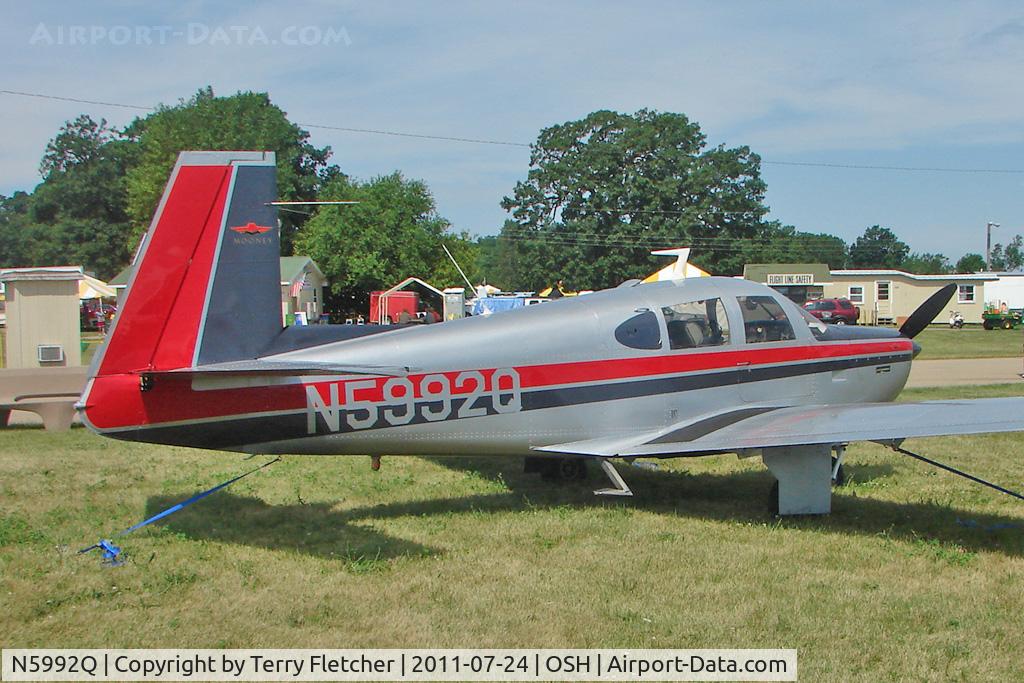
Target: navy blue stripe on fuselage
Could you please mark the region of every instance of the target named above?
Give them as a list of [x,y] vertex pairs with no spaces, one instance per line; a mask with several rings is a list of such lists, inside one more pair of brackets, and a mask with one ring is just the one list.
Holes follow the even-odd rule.
[[[529,390],[522,391],[522,412],[682,392],[804,376],[820,373],[910,361],[912,355],[908,352],[805,362],[762,367],[746,366],[703,373]],[[339,431],[330,430],[321,416],[315,416],[315,433],[308,432],[308,409],[300,412],[254,416],[248,415],[185,424],[157,425],[106,433],[110,437],[154,443],[220,450],[238,448],[244,445],[300,439],[323,435],[365,432],[440,421],[427,419],[425,410],[421,410],[405,425],[392,425],[379,414],[375,424],[359,429],[350,428],[347,410],[340,409]],[[450,414],[442,421],[474,419],[457,415],[467,398],[452,397]],[[485,408],[487,417],[499,414],[488,395],[476,397],[473,408]],[[436,414],[444,406],[441,401],[418,403]],[[365,417],[365,409],[353,410],[357,418]]]

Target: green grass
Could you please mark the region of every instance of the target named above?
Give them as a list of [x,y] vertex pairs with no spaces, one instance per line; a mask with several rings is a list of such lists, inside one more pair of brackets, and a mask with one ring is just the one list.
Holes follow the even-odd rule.
[[923,349],[917,360],[927,360],[961,358],[980,358],[1021,357],[1024,346],[1024,334],[1020,328],[1013,330],[985,330],[980,326],[970,326],[957,330],[946,327],[932,326],[921,332],[915,339]]
[[[636,497],[603,500],[590,494],[601,480],[559,486],[522,473],[519,460],[475,458],[385,458],[381,472],[371,472],[367,458],[292,457],[122,541],[130,560],[124,568],[102,568],[95,553],[80,557],[74,551],[254,465],[235,455],[106,441],[79,428],[58,436],[28,427],[0,431],[0,647],[101,647],[793,647],[799,650],[801,680],[1021,680],[1024,643],[1024,506],[1019,502],[873,445],[855,445],[848,454],[848,486],[836,492],[832,516],[778,520],[766,514],[771,477],[759,462],[726,456],[665,462],[660,472],[620,466]],[[1018,435],[918,440],[907,447],[1013,488],[1024,488]],[[907,392],[911,398],[1013,395],[1016,385]]]

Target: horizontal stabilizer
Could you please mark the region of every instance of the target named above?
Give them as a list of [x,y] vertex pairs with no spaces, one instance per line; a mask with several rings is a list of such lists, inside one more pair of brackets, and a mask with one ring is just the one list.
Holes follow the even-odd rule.
[[695,428],[698,424],[723,420],[720,415],[702,421],[681,423],[670,428],[627,437],[607,437],[535,448],[540,451],[601,457],[664,457],[733,452],[756,449],[821,444],[839,444],[858,441],[895,442],[908,438],[955,435],[1024,431],[1024,397],[920,402],[805,406],[770,409],[747,415],[737,414],[735,420],[711,430]]

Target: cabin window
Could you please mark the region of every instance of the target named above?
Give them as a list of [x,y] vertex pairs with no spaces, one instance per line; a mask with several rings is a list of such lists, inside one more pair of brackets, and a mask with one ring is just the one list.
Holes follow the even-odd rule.
[[890,301],[890,281],[878,281],[876,284],[876,297],[877,301]]
[[659,323],[655,314],[650,311],[642,311],[619,325],[615,330],[614,334],[616,341],[625,346],[637,349],[661,349],[661,335]]
[[958,303],[964,304],[965,303],[975,303],[975,285],[962,285],[958,285]]
[[746,343],[759,343],[785,341],[795,339],[793,328],[786,313],[778,302],[770,296],[740,296],[738,300],[743,317]]
[[661,308],[666,320],[670,345],[670,349],[683,349],[716,346],[730,343],[728,321],[723,304],[719,298],[713,298],[679,304]]
[[864,304],[864,285],[849,285],[848,298],[851,303],[858,304]]

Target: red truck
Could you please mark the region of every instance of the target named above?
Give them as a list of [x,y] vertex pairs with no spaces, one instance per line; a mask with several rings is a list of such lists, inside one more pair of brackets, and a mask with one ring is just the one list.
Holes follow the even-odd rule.
[[806,302],[803,307],[813,316],[828,324],[845,325],[855,325],[859,317],[859,310],[849,300],[841,298],[823,298]]

